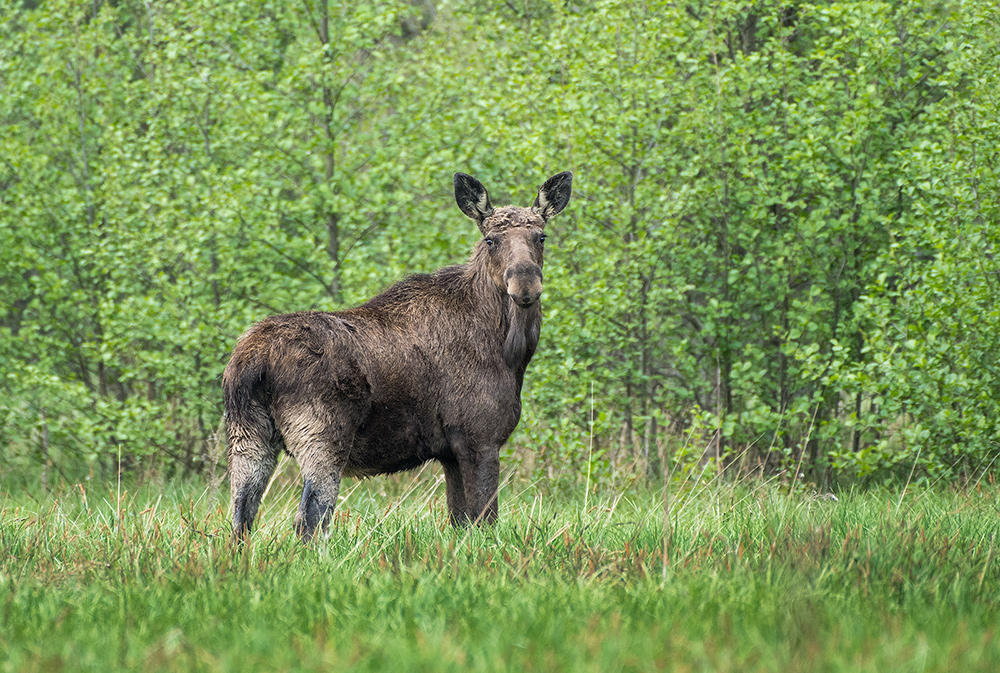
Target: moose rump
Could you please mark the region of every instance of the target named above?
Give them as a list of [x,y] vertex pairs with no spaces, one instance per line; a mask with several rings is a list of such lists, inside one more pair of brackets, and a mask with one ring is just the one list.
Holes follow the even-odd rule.
[[542,255],[545,223],[569,203],[572,175],[564,172],[546,180],[530,208],[492,206],[485,188],[474,178],[460,173],[455,176],[455,196],[462,211],[477,222],[483,235],[467,263],[409,277],[358,307],[333,313],[311,311],[272,316],[251,327],[239,340],[223,375],[234,535],[241,537],[249,533],[281,450],[286,450],[299,465],[305,482],[294,526],[306,541],[327,525],[335,505],[342,476],[370,476],[410,469],[432,459],[443,465],[452,524],[497,520],[500,448],[514,430],[520,417],[520,394],[525,370],[537,346],[541,322]]

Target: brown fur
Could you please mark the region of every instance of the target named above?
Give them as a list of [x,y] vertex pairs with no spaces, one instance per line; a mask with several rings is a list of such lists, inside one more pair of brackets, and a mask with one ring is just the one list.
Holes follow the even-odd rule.
[[531,208],[492,208],[485,188],[471,176],[455,174],[455,197],[462,211],[477,222],[483,235],[466,264],[409,277],[358,307],[334,313],[302,312],[270,317],[250,328],[239,340],[223,375],[234,535],[248,534],[282,447],[298,461],[305,483],[295,525],[303,540],[325,528],[335,505],[342,475],[363,476],[392,473],[436,459],[443,465],[451,520],[455,525],[497,519],[500,448],[518,424],[523,376],[538,343],[541,321],[542,258],[545,222],[564,208],[570,196],[572,174],[562,173],[547,180]]

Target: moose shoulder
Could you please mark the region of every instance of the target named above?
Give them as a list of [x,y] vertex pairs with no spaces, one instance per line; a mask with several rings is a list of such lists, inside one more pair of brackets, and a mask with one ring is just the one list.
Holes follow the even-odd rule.
[[273,316],[251,327],[238,341],[223,376],[234,536],[248,535],[282,448],[297,460],[305,481],[294,526],[305,541],[326,527],[334,509],[342,476],[367,476],[409,469],[434,459],[444,467],[448,505],[453,525],[497,519],[500,448],[518,424],[523,376],[536,347],[540,331],[544,228],[547,221],[564,209],[570,199],[572,174],[565,171],[545,181],[531,207],[493,207],[482,183],[460,172],[454,178],[455,196],[461,211],[477,223],[482,234],[467,263],[407,278],[358,307],[338,312],[303,312]]

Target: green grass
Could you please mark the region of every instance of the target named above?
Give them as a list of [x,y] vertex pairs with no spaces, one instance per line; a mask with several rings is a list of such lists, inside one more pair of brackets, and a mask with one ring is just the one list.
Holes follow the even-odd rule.
[[548,495],[545,483],[507,483],[502,494],[501,521],[494,529],[454,531],[447,526],[441,481],[430,472],[349,485],[328,541],[308,548],[293,540],[290,530],[297,496],[293,475],[282,474],[265,500],[260,527],[241,557],[229,551],[225,491],[187,482],[148,485],[118,493],[116,484],[82,489],[75,485],[46,496],[20,489],[0,494],[0,651],[3,671],[133,670],[590,671],[994,671],[1000,664],[1000,568],[997,544],[1000,488],[854,493],[832,503],[765,483],[671,488],[669,534],[665,545],[662,494],[637,487],[614,493],[592,492],[587,500]]

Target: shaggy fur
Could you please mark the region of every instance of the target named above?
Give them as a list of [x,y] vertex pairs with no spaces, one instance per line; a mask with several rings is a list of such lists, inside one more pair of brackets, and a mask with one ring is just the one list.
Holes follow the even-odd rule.
[[250,532],[264,491],[283,448],[297,460],[305,481],[294,526],[304,541],[325,529],[335,507],[342,475],[369,476],[411,469],[429,460],[438,460],[444,469],[451,522],[456,525],[497,519],[500,448],[519,422],[522,379],[537,346],[540,330],[544,225],[570,201],[572,175],[566,171],[544,182],[532,208],[492,207],[486,190],[473,176],[455,174],[455,196],[460,209],[477,223],[483,235],[467,263],[409,277],[358,307],[334,313],[304,312],[273,316],[251,327],[238,342],[223,375],[234,535],[241,538]]

